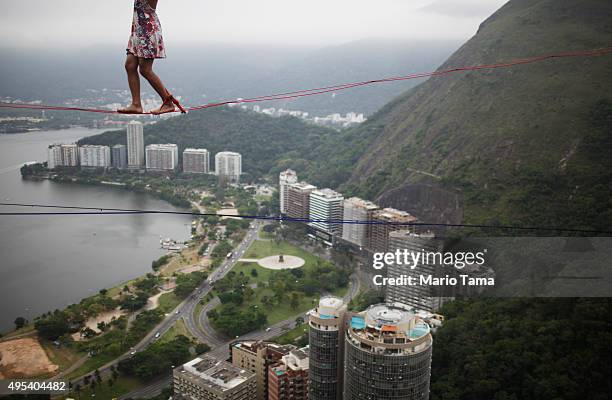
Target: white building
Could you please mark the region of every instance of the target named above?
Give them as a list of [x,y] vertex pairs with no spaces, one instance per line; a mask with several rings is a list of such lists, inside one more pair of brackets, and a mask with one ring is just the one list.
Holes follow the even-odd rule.
[[145,155],[143,131],[143,124],[137,121],[131,121],[127,127],[127,137],[128,159],[128,167],[131,168],[138,169],[143,167],[145,163]]
[[178,146],[175,144],[151,144],[146,147],[146,166],[147,170],[168,171],[175,170],[178,165]]
[[281,172],[279,178],[279,190],[280,210],[281,214],[287,214],[288,194],[288,186],[298,182],[298,177],[295,171],[288,169],[288,170]]
[[54,169],[59,166],[63,166],[63,162],[62,155],[61,145],[54,144],[49,146],[47,151],[48,159],[48,169]]
[[341,221],[343,217],[343,202],[344,198],[341,194],[330,189],[321,189],[310,192],[309,213],[309,226],[320,232],[324,233],[330,236],[340,236],[342,233],[342,224],[328,221]]
[[75,144],[61,144],[62,161],[62,165],[66,167],[75,167],[79,165],[79,155],[78,146]]
[[180,399],[207,400],[251,400],[256,397],[257,389],[257,381],[255,373],[237,367],[225,361],[207,355],[203,355],[173,370],[173,378],[174,398]]
[[188,173],[210,173],[210,158],[208,150],[204,149],[194,149],[188,148],[183,153],[183,172]]
[[342,238],[347,241],[361,248],[366,246],[367,240],[368,222],[372,220],[372,213],[380,208],[377,205],[371,202],[355,197],[353,197],[344,201],[343,213],[343,221],[354,221],[360,223],[347,223],[343,224]]
[[231,152],[220,152],[215,155],[215,174],[221,178],[225,178],[231,182],[239,182],[242,171],[242,157],[239,153]]
[[80,163],[82,167],[107,168],[111,166],[111,154],[110,147],[106,146],[86,145],[79,148]]

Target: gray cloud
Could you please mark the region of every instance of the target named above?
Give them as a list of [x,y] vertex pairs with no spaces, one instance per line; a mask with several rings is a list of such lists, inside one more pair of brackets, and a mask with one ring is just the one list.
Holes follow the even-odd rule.
[[503,4],[506,1],[474,0],[434,0],[434,1],[418,10],[422,12],[450,16],[456,18],[482,18],[483,15],[489,15]]

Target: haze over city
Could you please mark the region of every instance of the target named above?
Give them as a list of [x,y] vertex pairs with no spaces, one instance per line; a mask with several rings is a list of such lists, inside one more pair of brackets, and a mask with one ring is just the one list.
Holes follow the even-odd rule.
[[[216,2],[195,0],[170,1],[160,0],[158,7],[168,46],[207,42],[308,45],[312,46],[331,45],[367,38],[434,39],[466,39],[475,33],[480,22],[506,2],[502,0],[382,0],[373,2],[368,0],[298,1],[267,0],[261,3],[245,0]],[[132,2],[124,0],[86,1],[56,0],[52,2],[33,0],[3,0],[0,21],[0,34],[10,46],[59,47],[123,43],[130,29]]]

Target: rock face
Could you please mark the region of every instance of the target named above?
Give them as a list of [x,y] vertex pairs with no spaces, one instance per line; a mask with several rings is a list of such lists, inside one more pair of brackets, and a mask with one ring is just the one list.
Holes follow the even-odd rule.
[[419,216],[421,222],[447,223],[454,224],[460,223],[463,219],[463,202],[461,192],[448,190],[435,183],[419,183],[413,184],[407,183],[390,190],[384,193],[378,198],[377,203],[384,207],[390,207],[404,210]]

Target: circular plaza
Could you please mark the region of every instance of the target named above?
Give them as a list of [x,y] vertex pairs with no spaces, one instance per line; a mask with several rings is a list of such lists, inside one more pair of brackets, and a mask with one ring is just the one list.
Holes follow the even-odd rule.
[[293,269],[302,267],[305,263],[305,260],[301,258],[296,256],[286,255],[275,255],[259,259],[257,262],[258,265],[264,268],[275,270]]

